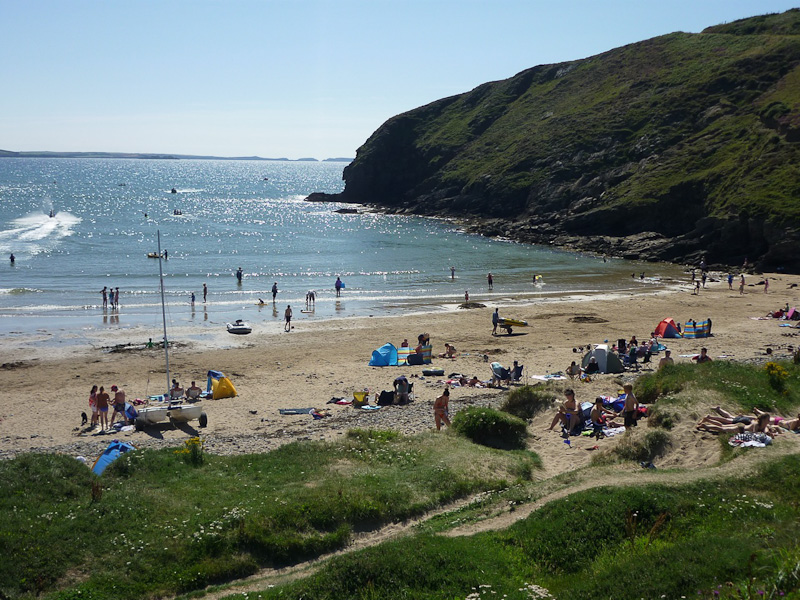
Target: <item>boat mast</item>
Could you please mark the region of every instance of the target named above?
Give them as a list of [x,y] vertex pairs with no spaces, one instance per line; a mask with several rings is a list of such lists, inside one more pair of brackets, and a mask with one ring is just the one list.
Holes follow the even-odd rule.
[[169,393],[171,383],[169,366],[168,345],[166,323],[164,288],[162,262],[162,255],[160,241],[160,230],[157,230],[159,267],[160,285],[161,300],[162,308],[163,336],[165,356],[167,387],[166,387],[168,395]]

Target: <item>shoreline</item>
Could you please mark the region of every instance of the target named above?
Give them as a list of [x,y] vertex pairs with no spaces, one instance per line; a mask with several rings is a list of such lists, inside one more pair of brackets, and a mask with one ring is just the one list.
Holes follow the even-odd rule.
[[[25,452],[57,451],[95,456],[113,439],[123,439],[142,446],[176,446],[192,435],[202,435],[212,453],[262,452],[297,439],[327,440],[344,434],[349,426],[391,426],[409,434],[433,428],[431,402],[442,391],[441,377],[414,378],[416,399],[411,407],[390,407],[371,412],[326,403],[333,397],[352,398],[353,391],[369,388],[372,393],[391,388],[395,376],[421,374],[423,367],[368,367],[371,352],[388,341],[398,346],[405,337],[413,342],[419,333],[430,332],[436,357],[446,341],[455,345],[459,355],[453,360],[434,358],[433,367],[486,380],[491,373],[482,356],[509,366],[514,359],[525,365],[525,378],[561,371],[583,355],[573,348],[634,335],[643,340],[662,319],[714,318],[713,338],[665,340],[677,362],[689,362],[679,355],[696,353],[705,345],[715,360],[724,355],[735,361],[764,360],[766,347],[773,348],[772,359],[788,358],[800,341],[800,329],[781,329],[777,320],[756,320],[771,310],[800,304],[800,276],[770,274],[770,294],[763,294],[763,287],[749,285],[744,297],[721,282],[712,283],[698,295],[683,291],[649,290],[645,293],[507,305],[495,302],[482,309],[444,311],[382,317],[350,317],[296,323],[292,333],[284,333],[277,322],[271,332],[238,337],[219,331],[210,343],[196,328],[171,333],[170,374],[186,386],[194,379],[204,388],[207,370],[223,371],[238,389],[238,398],[202,401],[209,418],[209,428],[157,426],[148,431],[91,435],[80,430],[81,412],[88,412],[88,392],[92,384],[123,387],[129,400],[161,392],[165,378],[163,349],[134,348],[112,353],[96,345],[56,349],[33,345],[21,354],[4,344],[0,361],[0,385],[11,391],[0,406],[0,458],[9,458]],[[575,387],[582,402],[603,394],[617,394],[620,379],[635,378],[634,372],[601,376],[590,383],[560,382]],[[469,403],[498,403],[504,394],[494,389],[453,388],[450,414]],[[513,335],[491,336],[491,313],[498,304],[502,315],[528,320],[530,327],[515,329]],[[316,421],[308,415],[280,416],[278,408],[312,407],[330,410],[332,416]],[[128,331],[102,338],[109,347]],[[640,369],[643,374],[655,364]]]

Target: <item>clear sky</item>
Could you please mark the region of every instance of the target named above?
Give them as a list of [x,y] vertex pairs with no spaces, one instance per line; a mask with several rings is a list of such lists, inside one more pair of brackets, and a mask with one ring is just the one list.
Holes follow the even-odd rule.
[[352,157],[369,135],[391,116],[447,96],[465,92],[484,82],[507,78],[529,67],[590,56],[626,44],[675,31],[698,32],[710,25],[792,8],[792,1],[776,0],[143,0],[0,0],[0,150],[147,152],[300,158]]

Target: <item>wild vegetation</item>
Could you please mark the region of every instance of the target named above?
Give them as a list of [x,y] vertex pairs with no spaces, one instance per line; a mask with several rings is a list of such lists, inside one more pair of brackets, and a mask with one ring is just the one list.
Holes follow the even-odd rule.
[[800,50],[800,8],[710,28],[699,34],[672,33],[581,60],[531,68],[506,80],[484,84],[467,93],[440,100],[389,119],[366,141],[345,171],[346,188],[339,199],[424,214],[482,218],[483,233],[508,235],[523,241],[564,244],[635,257],[697,262],[701,252],[709,262],[740,265],[745,257],[766,269],[779,266],[800,272],[797,253],[800,206],[794,199],[800,186]]
[[[635,470],[648,478],[614,485],[620,475],[632,474],[628,465],[671,451],[675,430],[693,426],[673,414],[694,412],[693,399],[712,393],[732,410],[771,409],[787,413],[800,405],[800,365],[790,362],[749,365],[717,362],[685,369],[679,365],[639,378],[635,390],[664,413],[660,419],[607,445],[610,450],[580,473],[568,472],[549,481],[540,479],[541,458],[528,450],[500,450],[472,442],[472,437],[505,435],[517,441],[521,420],[506,413],[462,411],[465,428],[407,437],[390,430],[352,430],[336,443],[293,443],[266,454],[222,457],[206,453],[201,439],[191,439],[177,449],[133,451],[114,462],[100,479],[70,456],[29,454],[0,464],[0,598],[103,599],[196,596],[209,585],[220,598],[227,584],[268,567],[293,565],[346,547],[355,533],[375,530],[398,521],[427,516],[403,537],[327,559],[322,569],[311,569],[276,587],[251,585],[247,598],[414,598],[444,600],[490,598],[679,598],[800,598],[800,456],[783,443],[748,453],[725,446],[719,462],[725,474],[701,471]],[[528,507],[540,503],[526,518],[508,520],[505,527],[470,536],[444,536],[447,531]],[[509,405],[550,404],[551,394],[520,388]],[[665,415],[672,415],[671,430],[663,427]],[[588,477],[594,484],[571,488]],[[548,489],[560,492],[543,503]]]

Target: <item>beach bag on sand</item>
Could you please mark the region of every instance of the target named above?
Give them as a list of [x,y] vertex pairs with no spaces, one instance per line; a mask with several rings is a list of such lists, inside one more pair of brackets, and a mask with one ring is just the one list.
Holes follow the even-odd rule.
[[352,403],[353,407],[358,408],[368,405],[368,395],[369,395],[368,391],[357,391],[352,393],[354,398]]
[[394,392],[390,391],[383,390],[380,394],[377,401],[377,406],[385,406],[392,405],[394,401]]

